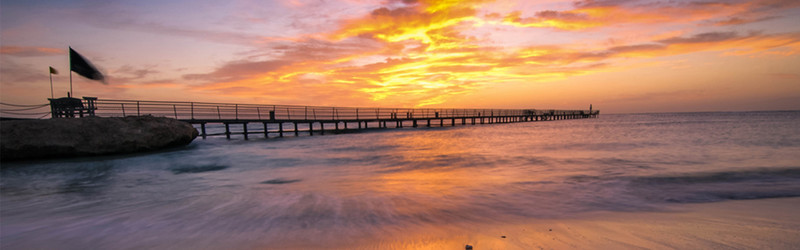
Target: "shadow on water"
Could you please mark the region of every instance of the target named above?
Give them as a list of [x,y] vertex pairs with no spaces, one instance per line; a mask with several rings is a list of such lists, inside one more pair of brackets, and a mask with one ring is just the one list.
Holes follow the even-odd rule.
[[184,146],[173,147],[150,151],[108,155],[86,156],[62,158],[40,159],[21,160],[17,161],[3,162],[0,166],[0,170],[37,165],[46,164],[60,164],[91,163],[101,161],[109,161],[148,156],[159,154],[191,151],[197,148],[198,144],[194,142]]
[[287,184],[302,181],[299,179],[291,179],[275,178],[277,179],[273,179],[261,182],[261,184]]
[[76,194],[95,195],[101,193],[109,186],[113,184],[115,172],[114,163],[104,161],[94,163],[63,165],[57,165],[50,164],[28,167],[6,168],[0,170],[3,176],[0,186],[4,195],[47,194],[65,194],[69,193]]
[[170,170],[175,174],[184,174],[199,173],[217,171],[223,170],[228,168],[228,166],[220,165],[206,165],[202,166],[185,166],[173,168]]
[[64,184],[61,189],[63,193],[77,193],[89,195],[100,193],[104,187],[109,185],[112,180],[113,171],[113,165],[109,164],[102,164],[97,166],[84,167],[77,170]]

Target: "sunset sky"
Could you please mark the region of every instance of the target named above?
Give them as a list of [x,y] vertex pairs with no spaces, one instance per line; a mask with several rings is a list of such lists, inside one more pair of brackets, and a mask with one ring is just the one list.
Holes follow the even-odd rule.
[[413,0],[293,0],[167,1],[157,0],[117,1],[113,0],[77,1],[1,0],[0,7],[0,98],[5,103],[30,104],[46,103],[51,94],[47,68],[51,66],[60,72],[53,77],[56,96],[65,96],[69,88],[68,45],[96,65],[109,81],[107,85],[73,75],[75,95],[119,99],[342,106],[398,107],[588,109],[589,104],[607,113],[692,111],[800,110],[800,1],[796,0],[585,0],[579,1],[545,0],[493,1],[489,0],[439,1]]

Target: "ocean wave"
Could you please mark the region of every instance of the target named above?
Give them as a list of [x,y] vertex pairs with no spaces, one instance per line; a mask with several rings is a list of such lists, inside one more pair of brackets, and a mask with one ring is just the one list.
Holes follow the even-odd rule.
[[680,203],[709,202],[727,200],[756,199],[786,197],[800,197],[800,168],[796,167],[789,168],[763,168],[734,171],[703,172],[668,175],[625,177],[629,193],[649,201],[656,201]]

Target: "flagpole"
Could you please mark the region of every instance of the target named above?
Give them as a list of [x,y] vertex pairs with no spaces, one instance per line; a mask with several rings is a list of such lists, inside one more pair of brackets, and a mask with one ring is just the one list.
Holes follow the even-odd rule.
[[[68,97],[71,92],[74,96],[73,90],[72,77],[72,54],[71,52],[69,57],[70,61],[70,67],[69,71],[70,81],[70,92],[68,93]],[[69,48],[71,50],[72,50],[70,46]]]
[[52,78],[52,70],[49,69],[51,68],[48,69],[49,73],[51,89],[51,98],[54,98],[54,92]]

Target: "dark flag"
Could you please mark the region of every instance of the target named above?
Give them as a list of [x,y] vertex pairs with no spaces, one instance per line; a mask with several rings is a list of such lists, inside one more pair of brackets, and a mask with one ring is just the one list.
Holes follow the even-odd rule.
[[50,66],[49,69],[49,74],[50,72],[49,78],[50,76],[51,92],[51,98],[54,98],[54,92],[52,78],[52,74],[58,74],[57,70],[54,68]]
[[104,76],[87,60],[71,48],[71,47],[69,48],[70,56],[70,70],[80,75],[93,80],[97,80],[102,82],[106,84]]

